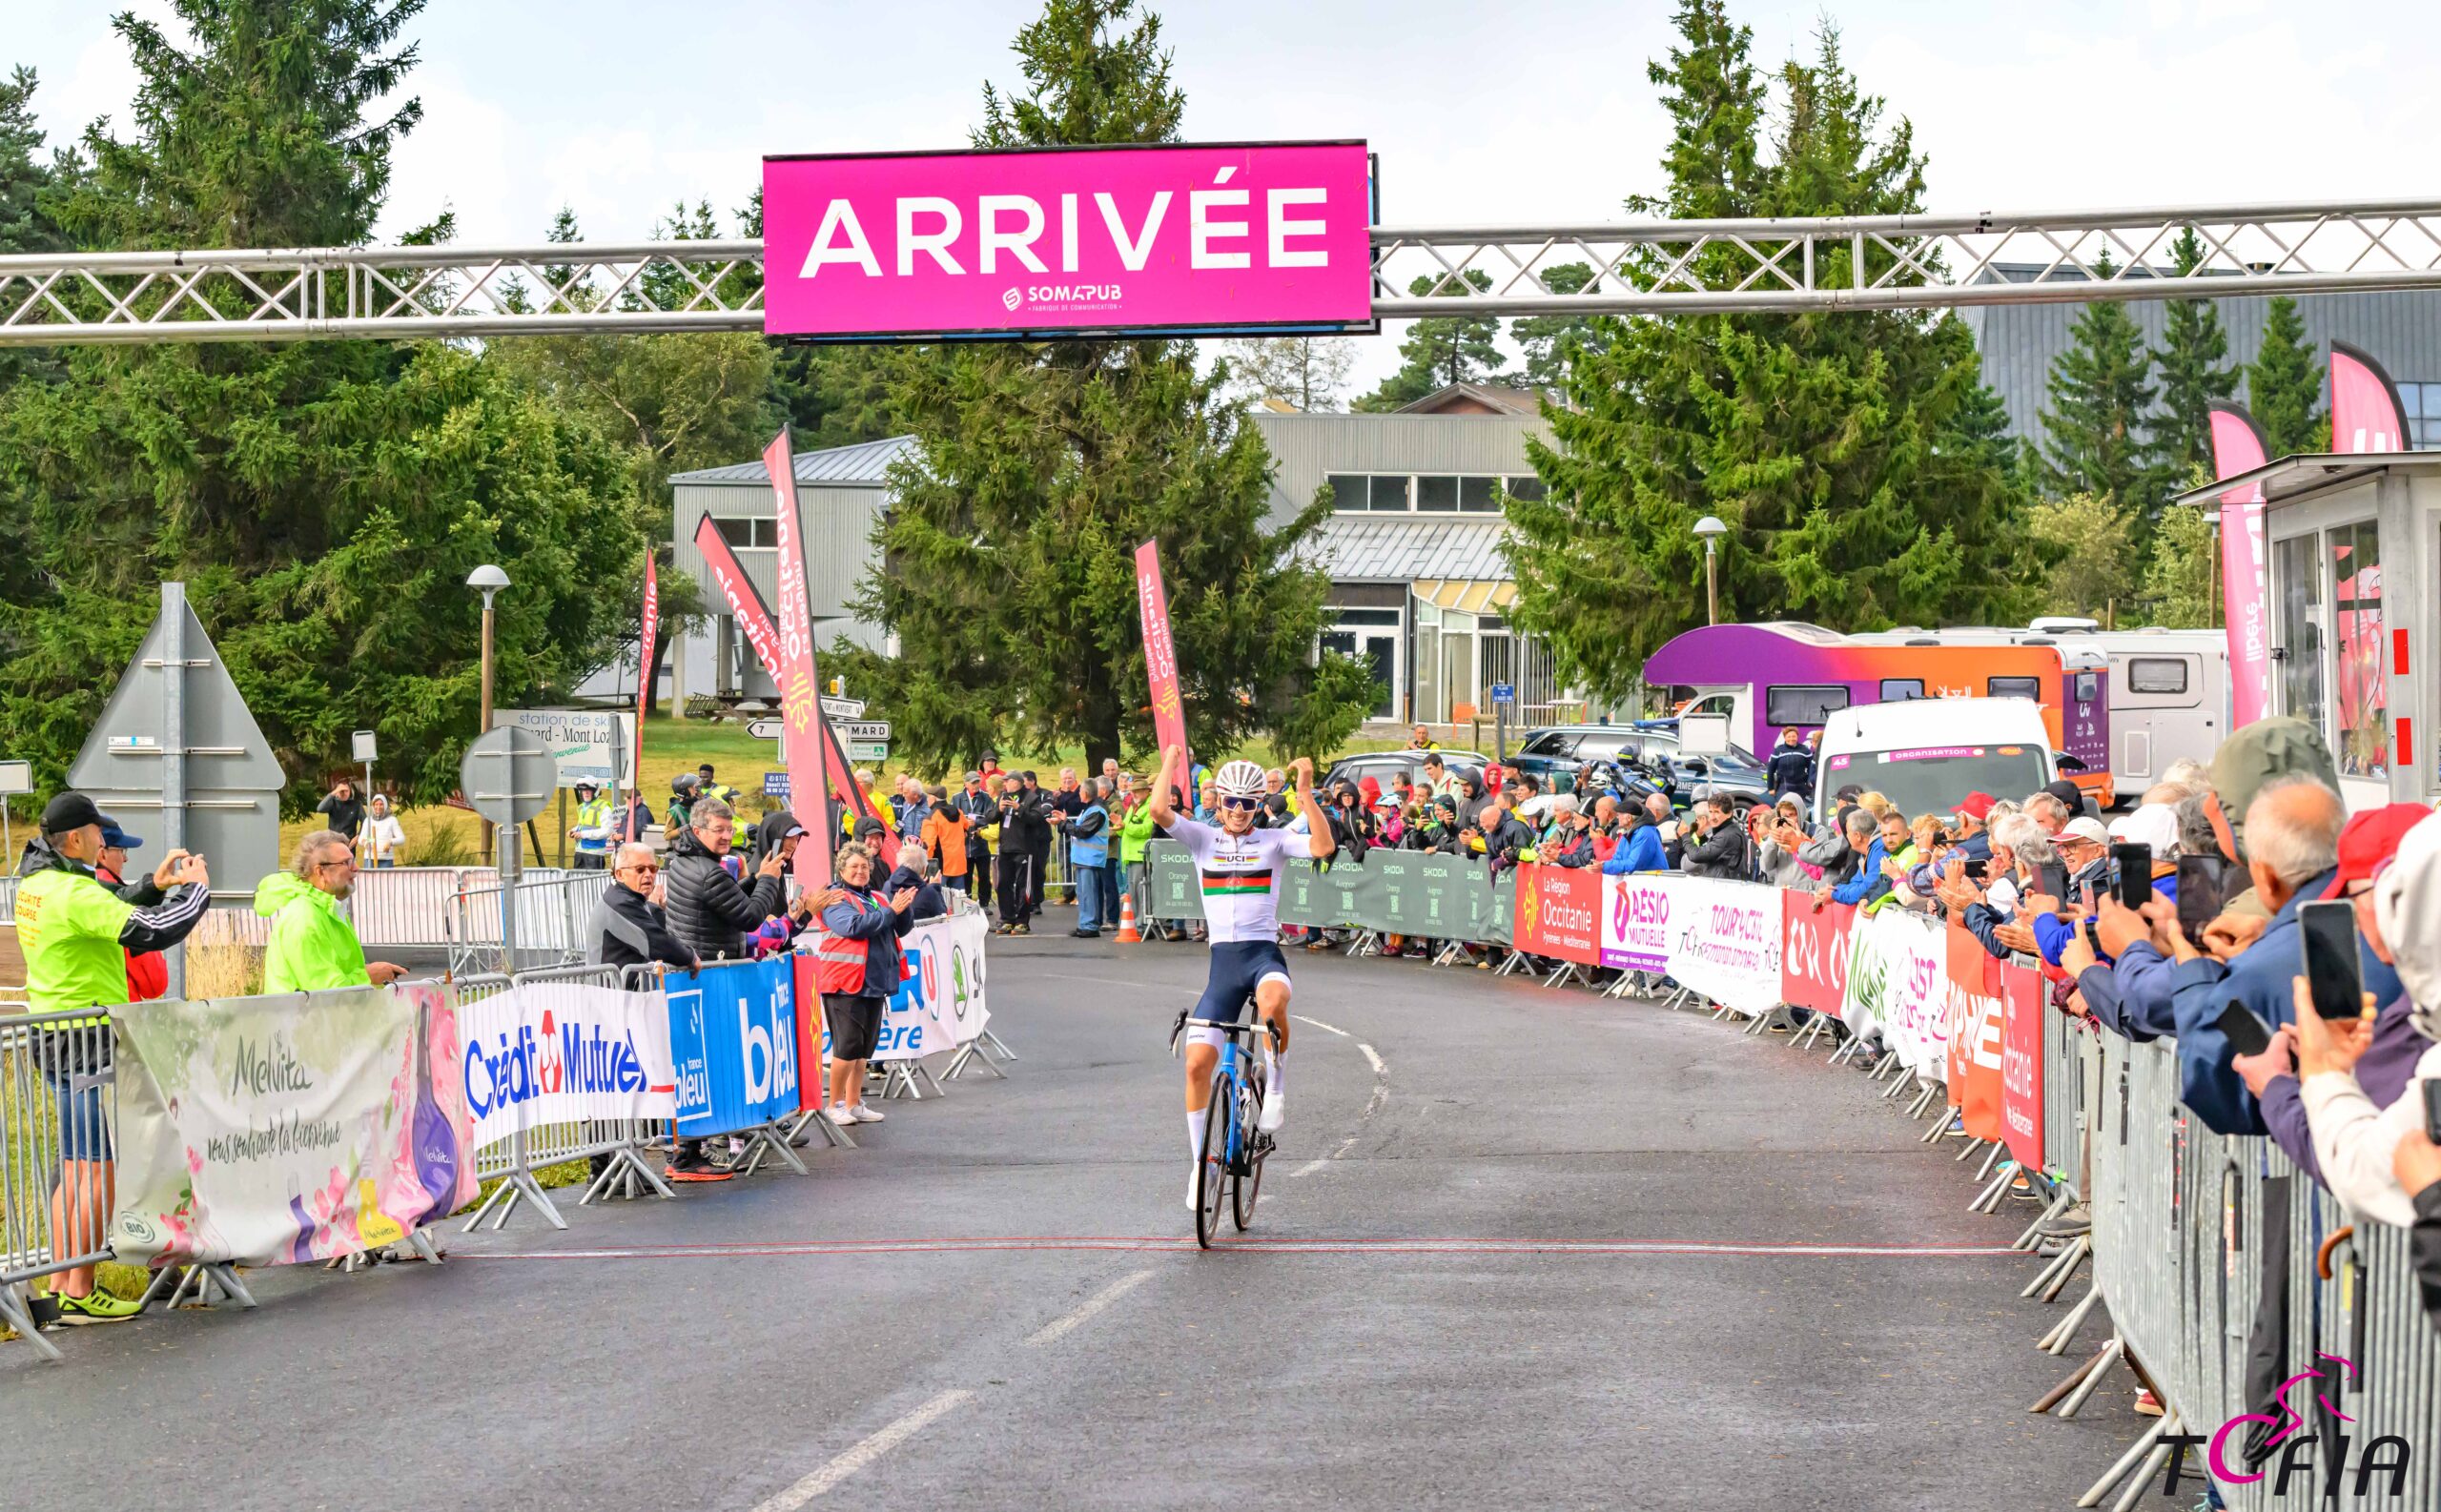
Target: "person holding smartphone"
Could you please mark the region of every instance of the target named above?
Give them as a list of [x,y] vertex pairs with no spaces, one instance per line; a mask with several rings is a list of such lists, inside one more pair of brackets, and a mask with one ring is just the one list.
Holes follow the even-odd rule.
[[[2311,1144],[2312,1170],[2353,1214],[2406,1227],[2416,1221],[2417,1209],[2395,1168],[2403,1137],[2426,1124],[2426,1087],[2441,1080],[2441,1052],[2432,1042],[2441,1019],[2441,818],[2425,811],[2399,833],[2410,815],[2385,809],[2362,815],[2349,827],[2363,837],[2359,854],[2375,855],[2387,829],[2396,852],[2386,859],[2342,867],[2324,907],[2351,909],[2354,916],[2328,933],[2343,936],[2348,923],[2360,930],[2364,950],[2358,954],[2369,984],[2375,965],[2394,965],[2403,987],[2390,1003],[2373,1010],[2344,969],[2354,962],[2311,927],[2324,921],[2309,916],[2300,971],[2292,978],[2297,1089]],[[2343,999],[2354,994],[2358,1011],[2351,1017]]]
[[[2330,889],[2338,874],[2338,840],[2346,817],[2339,795],[2317,778],[2295,773],[2264,784],[2245,815],[2248,872],[2259,899],[2272,913],[2266,930],[2226,963],[2206,956],[2181,934],[2171,942],[2179,962],[2172,975],[2172,1008],[2181,1072],[2181,1100],[2214,1132],[2228,1134],[2267,1134],[2258,1103],[2232,1067],[2235,1052],[2218,1023],[2232,1004],[2242,1004],[2271,1031],[2292,1021],[2300,956],[2298,910]],[[2400,991],[2398,973],[2378,958],[2366,962],[2365,986],[2384,1002]]]

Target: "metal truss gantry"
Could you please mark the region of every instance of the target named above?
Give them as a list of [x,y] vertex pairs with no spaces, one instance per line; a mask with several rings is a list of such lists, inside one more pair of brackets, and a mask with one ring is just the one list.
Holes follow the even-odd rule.
[[[1710,221],[1664,220],[1520,228],[1374,228],[1375,316],[1398,319],[1452,313],[1452,297],[1482,316],[1635,315],[1961,308],[1993,305],[2441,287],[2441,199],[2032,214]],[[629,244],[84,253],[0,256],[0,346],[320,338],[484,337],[526,334],[761,330],[762,243],[749,239]],[[2206,255],[2194,273],[2174,275],[2169,247],[2191,228]]]

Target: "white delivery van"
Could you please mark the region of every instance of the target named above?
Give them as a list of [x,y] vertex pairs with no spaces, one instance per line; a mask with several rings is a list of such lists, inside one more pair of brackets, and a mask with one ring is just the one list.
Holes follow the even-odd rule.
[[1826,823],[1839,807],[1838,794],[1848,788],[1880,792],[1908,816],[1953,812],[1969,795],[1980,791],[1998,799],[2021,801],[2057,778],[2056,754],[2049,746],[2041,706],[2030,698],[1943,698],[1850,706],[1828,714],[1817,766],[1814,817]]

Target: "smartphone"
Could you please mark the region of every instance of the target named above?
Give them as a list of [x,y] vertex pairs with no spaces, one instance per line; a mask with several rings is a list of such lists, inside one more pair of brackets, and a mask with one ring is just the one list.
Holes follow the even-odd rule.
[[2430,1078],[2422,1082],[2427,1136],[2441,1145],[2441,1078]]
[[1969,857],[1962,861],[1962,875],[1965,879],[1980,883],[1986,879],[1988,868],[1987,859],[1980,857]]
[[2064,864],[2054,862],[2040,864],[2036,868],[2036,892],[2057,899],[2064,906],[2070,901],[2066,894],[2067,878]]
[[2223,1012],[2217,1022],[2217,1026],[2238,1054],[2258,1055],[2267,1049],[2271,1041],[2271,1033],[2260,1017],[2243,1004],[2232,1003]]
[[2200,942],[2205,928],[2221,912],[2222,905],[2223,866],[2219,858],[2208,856],[2179,856],[2177,863],[2179,925],[2190,942]]
[[2109,848],[2110,865],[2115,891],[2122,906],[2132,910],[2141,909],[2152,896],[2152,850],[2147,844],[2114,843]]
[[2354,906],[2347,902],[2314,902],[2302,905],[2297,911],[2304,971],[2314,1010],[2326,1021],[2343,1021],[2358,1018],[2362,1012],[2362,983]]

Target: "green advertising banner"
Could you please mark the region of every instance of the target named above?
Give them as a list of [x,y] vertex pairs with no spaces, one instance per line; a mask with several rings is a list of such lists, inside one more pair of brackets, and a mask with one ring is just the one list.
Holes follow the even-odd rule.
[[1324,900],[1330,889],[1319,876],[1314,862],[1303,860],[1290,860],[1283,864],[1281,875],[1281,890],[1276,909],[1277,919],[1281,924],[1312,927],[1325,923],[1328,910]]
[[1377,848],[1366,857],[1367,865],[1377,882],[1381,908],[1379,917],[1361,920],[1368,927],[1385,932],[1403,935],[1413,932],[1412,918],[1422,913],[1417,867],[1423,857],[1413,852]]
[[1157,839],[1150,842],[1146,851],[1150,886],[1152,917],[1164,920],[1200,920],[1202,916],[1199,868],[1186,849],[1175,841]]
[[1326,869],[1324,882],[1321,889],[1325,916],[1318,922],[1327,927],[1339,927],[1355,921],[1361,906],[1361,896],[1368,878],[1363,862],[1334,858]]
[[1484,937],[1493,944],[1507,946],[1513,945],[1513,922],[1518,885],[1517,871],[1512,868],[1490,886],[1491,904],[1490,916]]

